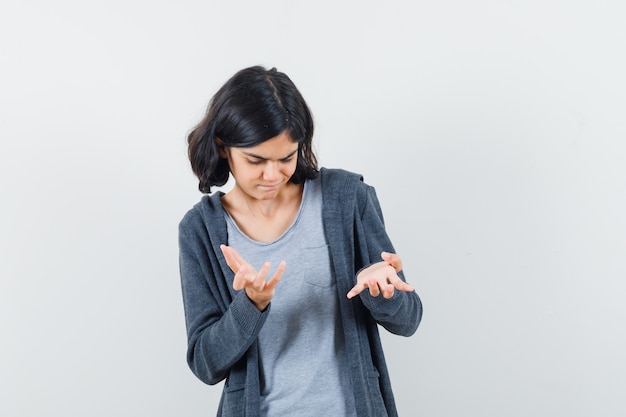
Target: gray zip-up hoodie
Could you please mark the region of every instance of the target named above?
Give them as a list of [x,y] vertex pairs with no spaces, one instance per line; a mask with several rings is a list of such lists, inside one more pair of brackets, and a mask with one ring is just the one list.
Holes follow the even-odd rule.
[[[187,362],[197,378],[208,384],[215,384],[226,378],[217,415],[221,417],[259,416],[260,389],[257,336],[271,309],[271,305],[261,313],[242,291],[235,291],[232,287],[234,275],[228,266],[219,246],[228,243],[227,228],[221,200],[222,192],[205,197],[184,216],[179,226],[180,270],[188,340]],[[337,284],[337,290],[357,413],[361,417],[397,416],[395,404],[377,325],[381,325],[394,334],[409,336],[416,331],[422,316],[422,305],[417,293],[396,291],[392,298],[372,297],[367,290],[350,300],[345,296],[355,284],[358,270],[380,261],[381,251],[395,252],[384,227],[383,216],[374,188],[364,183],[361,176],[342,170],[322,168],[320,172],[322,182],[324,231]]]

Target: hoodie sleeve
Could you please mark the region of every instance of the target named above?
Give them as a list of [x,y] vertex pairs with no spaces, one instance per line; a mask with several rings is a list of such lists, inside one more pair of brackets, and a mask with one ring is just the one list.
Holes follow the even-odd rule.
[[204,223],[199,215],[194,216],[190,214],[179,224],[179,262],[182,292],[188,341],[187,359],[189,367],[198,378],[208,384],[215,384],[226,378],[230,370],[245,354],[248,349],[256,339],[269,311],[269,307],[261,313],[248,298],[243,290],[231,297],[228,283],[220,266],[217,255],[212,249]]
[[[361,269],[381,261],[381,251],[395,253],[395,250],[386,231],[382,211],[374,188],[364,183],[357,195],[357,209],[360,213],[355,225],[355,240],[356,250],[360,255]],[[417,330],[422,316],[422,303],[416,292],[405,292],[396,290],[390,299],[386,299],[382,296],[374,297],[370,295],[369,291],[360,292],[360,298],[363,304],[370,312],[373,318],[381,325],[392,333],[405,336],[410,336]],[[402,280],[406,281],[402,270],[398,274]]]

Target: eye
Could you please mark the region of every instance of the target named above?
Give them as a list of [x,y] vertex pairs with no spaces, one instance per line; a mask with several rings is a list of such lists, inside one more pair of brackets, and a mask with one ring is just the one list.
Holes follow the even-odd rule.
[[283,163],[288,163],[292,161],[294,157],[293,156],[291,157],[286,158],[279,160]]
[[256,160],[249,160],[248,158],[247,162],[252,165],[259,165],[264,161]]

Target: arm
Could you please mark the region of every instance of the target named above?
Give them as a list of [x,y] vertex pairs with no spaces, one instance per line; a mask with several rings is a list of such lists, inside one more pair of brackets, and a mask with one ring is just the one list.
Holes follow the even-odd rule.
[[[360,253],[362,268],[357,274],[356,285],[348,296],[354,296],[358,294],[364,306],[368,309],[375,320],[392,333],[409,336],[415,332],[421,320],[422,314],[422,306],[421,301],[411,286],[407,284],[402,271],[401,259],[395,255],[393,246],[386,232],[381,208],[373,187],[364,184],[365,191],[357,194],[360,210],[360,218],[355,227],[355,250]],[[373,279],[372,285],[367,284]]]
[[229,285],[224,276],[216,255],[212,252],[207,236],[201,236],[193,226],[187,227],[182,223],[179,229],[180,271],[188,339],[187,361],[191,369],[197,377],[207,384],[215,384],[226,378],[232,366],[243,357],[256,338],[267,316],[269,308],[262,312],[250,300],[244,291],[237,292],[231,299]]

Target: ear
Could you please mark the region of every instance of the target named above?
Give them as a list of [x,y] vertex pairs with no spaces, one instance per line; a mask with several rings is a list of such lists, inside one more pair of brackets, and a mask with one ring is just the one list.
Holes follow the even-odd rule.
[[224,144],[222,140],[218,137],[215,138],[217,147],[219,152],[219,156],[224,159],[228,159],[228,153]]

